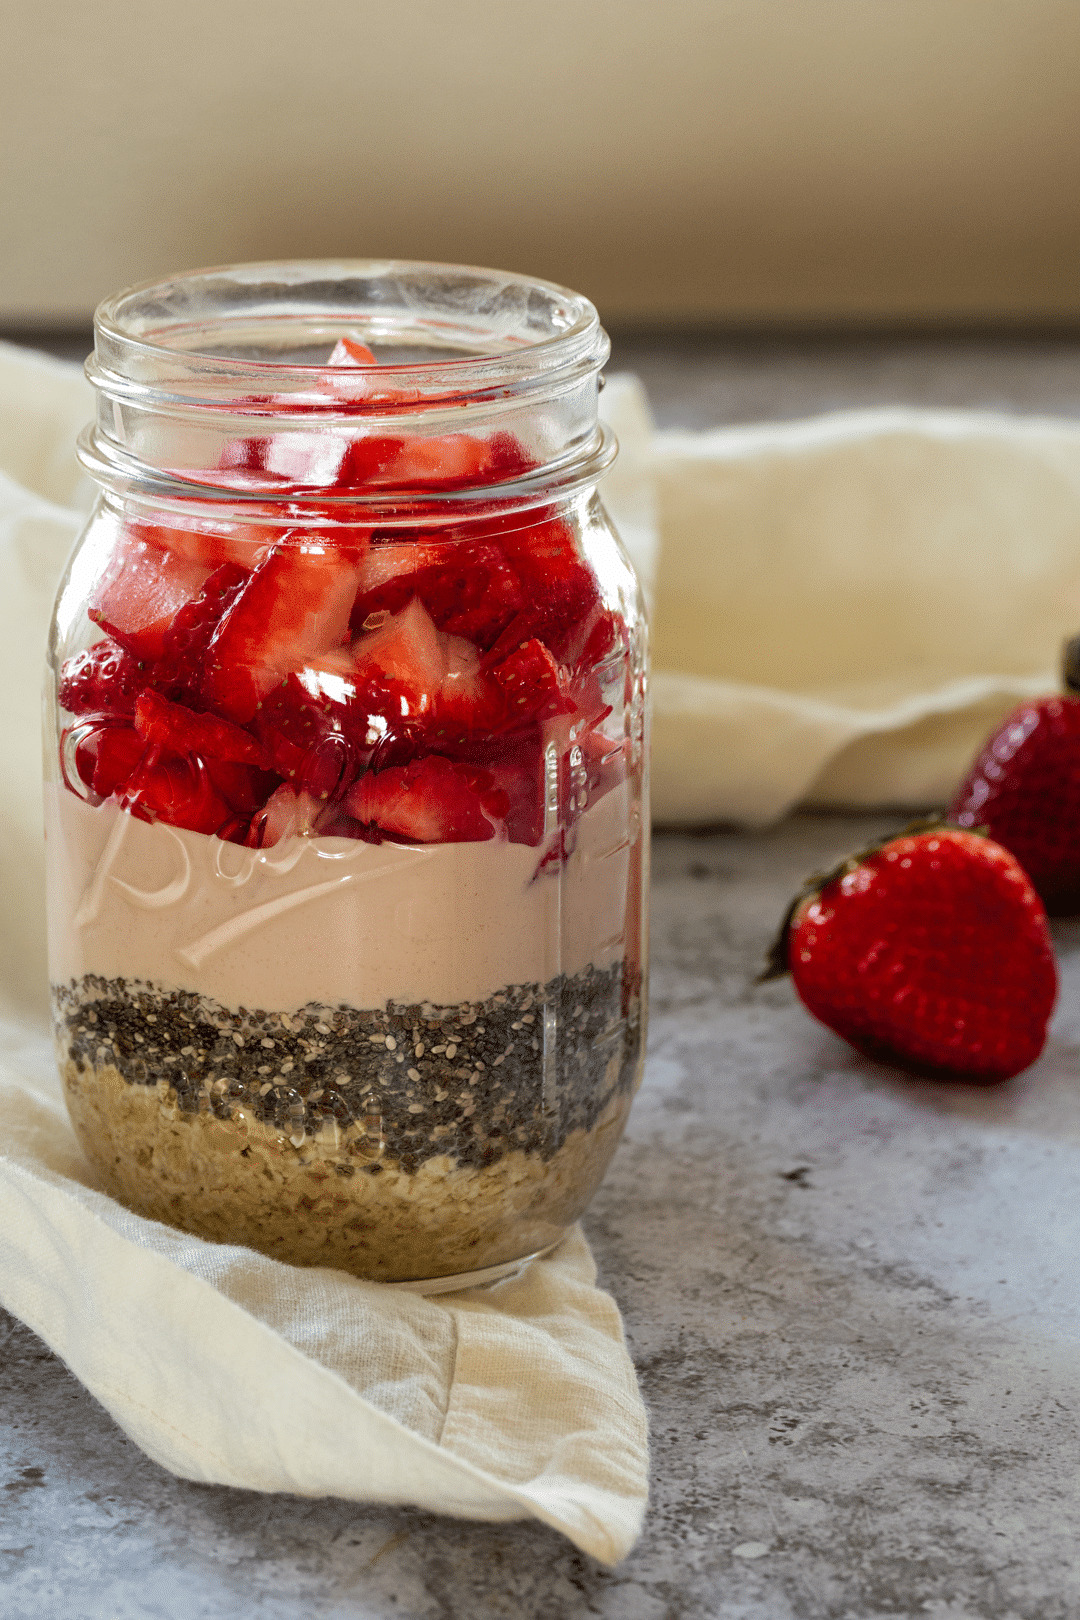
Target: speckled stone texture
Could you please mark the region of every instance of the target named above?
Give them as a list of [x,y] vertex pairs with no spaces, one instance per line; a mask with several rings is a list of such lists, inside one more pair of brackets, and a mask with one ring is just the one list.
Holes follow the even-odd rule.
[[1029,1074],[994,1091],[911,1082],[867,1064],[807,1018],[785,982],[755,988],[753,975],[785,897],[803,873],[897,822],[890,818],[797,817],[771,834],[657,838],[651,1055],[626,1139],[586,1223],[605,1281],[619,1299],[654,1426],[654,1496],[642,1543],[616,1572],[603,1571],[538,1525],[462,1525],[418,1513],[267,1497],[177,1482],[143,1457],[29,1332],[7,1318],[0,1329],[0,1614],[7,1620],[330,1620],[585,1620],[885,1620],[1072,1620],[1080,1611],[1080,1436],[1078,1429],[1080,1302],[1080,924],[1055,925],[1063,960],[1063,992],[1049,1052]]
[[[796,879],[895,820],[798,817],[771,834],[656,839],[650,1058],[626,1138],[585,1223],[606,1283],[620,1301],[654,1427],[653,1501],[640,1546],[616,1572],[604,1572],[538,1525],[464,1525],[416,1513],[264,1497],[177,1482],[145,1459],[29,1332],[0,1313],[0,1617],[8,1620],[788,1620],[1076,1620],[1080,1606],[1080,924],[1055,924],[1064,977],[1051,1048],[1031,1073],[993,1092],[910,1083],[864,1063],[802,1013],[786,984],[752,987],[760,955]],[[642,374],[660,425],[695,428],[895,402],[1080,415],[1080,341],[1066,337],[849,338],[617,337],[611,367]],[[75,359],[92,346],[86,333],[47,345]]]

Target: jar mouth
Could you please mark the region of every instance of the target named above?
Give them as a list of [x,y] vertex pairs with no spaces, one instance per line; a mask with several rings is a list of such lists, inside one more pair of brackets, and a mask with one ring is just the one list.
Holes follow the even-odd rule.
[[[610,348],[593,304],[577,293],[542,280],[480,267],[387,260],[267,261],[203,269],[137,285],[102,302],[95,315],[95,351],[87,366],[89,378],[109,398],[149,401],[263,415],[298,409],[326,416],[386,413],[372,381],[393,383],[395,414],[505,394],[557,389],[601,368]],[[335,343],[345,336],[368,346],[376,362],[345,367],[337,398],[319,388]],[[350,396],[347,385],[351,375],[358,387]]]
[[95,479],[111,489],[184,500],[352,505],[378,519],[387,513],[421,516],[477,500],[524,506],[594,483],[614,455],[614,443],[597,422],[598,375],[611,347],[589,300],[552,283],[496,270],[405,261],[345,260],[265,262],[194,271],[124,290],[99,306],[87,374],[98,392],[96,421],[79,442],[79,459]]

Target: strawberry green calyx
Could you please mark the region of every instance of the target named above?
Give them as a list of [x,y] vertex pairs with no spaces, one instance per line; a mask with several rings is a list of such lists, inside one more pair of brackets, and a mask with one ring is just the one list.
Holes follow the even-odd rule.
[[1080,697],[1080,634],[1067,640],[1063,646],[1061,671],[1062,685],[1066,693]]

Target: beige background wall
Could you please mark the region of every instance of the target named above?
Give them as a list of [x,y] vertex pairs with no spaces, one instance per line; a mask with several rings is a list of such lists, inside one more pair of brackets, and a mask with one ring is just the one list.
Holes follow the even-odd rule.
[[738,320],[1080,318],[1080,0],[500,0],[36,0],[0,0],[0,324],[78,322],[114,287],[175,268],[248,257],[346,253],[458,259],[536,271],[589,291],[609,319],[663,317]]

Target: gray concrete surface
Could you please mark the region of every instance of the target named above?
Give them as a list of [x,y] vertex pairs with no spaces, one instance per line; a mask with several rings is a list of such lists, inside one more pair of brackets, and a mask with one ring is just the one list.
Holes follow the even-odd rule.
[[1075,336],[996,336],[976,333],[948,336],[850,336],[826,333],[783,336],[704,334],[670,335],[661,341],[651,334],[615,333],[611,366],[638,372],[646,385],[660,426],[688,428],[799,417],[832,410],[908,403],[938,408],[968,408],[1075,416],[1080,414],[1080,340]]
[[[785,984],[753,987],[761,950],[796,880],[888,823],[880,818],[798,817],[767,835],[659,836],[655,846],[653,1020],[647,1076],[624,1144],[586,1222],[605,1280],[621,1304],[654,1430],[653,1498],[641,1544],[617,1571],[605,1572],[537,1525],[469,1526],[414,1513],[261,1496],[177,1482],[142,1457],[31,1333],[0,1313],[0,1620],[496,1620],[893,1620],[1071,1620],[1080,1613],[1080,1434],[1080,924],[1057,925],[1063,972],[1062,999],[1047,1054],[1027,1075],[995,1091],[918,1084],[864,1063],[806,1016]],[[694,426],[893,401],[1080,413],[1080,343],[1062,339],[652,339],[619,337],[612,362],[643,374],[662,425]],[[48,346],[71,355],[87,346],[77,336]]]
[[306,1620],[309,1615],[344,1620],[585,1620],[885,1620],[1065,1620],[1080,1613],[1076,1539],[1080,1518],[1080,1231],[1080,924],[1059,925],[1064,987],[1051,1046],[1027,1076],[993,1091],[911,1082],[865,1063],[805,1015],[785,983],[757,989],[752,978],[785,897],[803,874],[887,824],[882,818],[798,817],[769,834],[657,838],[652,1033],[647,1077],[614,1167],[586,1222],[606,1282],[622,1305],[654,1432],[653,1498],[642,1542],[618,1570],[606,1572],[537,1525],[467,1526],[415,1513],[268,1497],[177,1482],[145,1459],[28,1331],[8,1318],[0,1331],[0,1614],[7,1620]]

